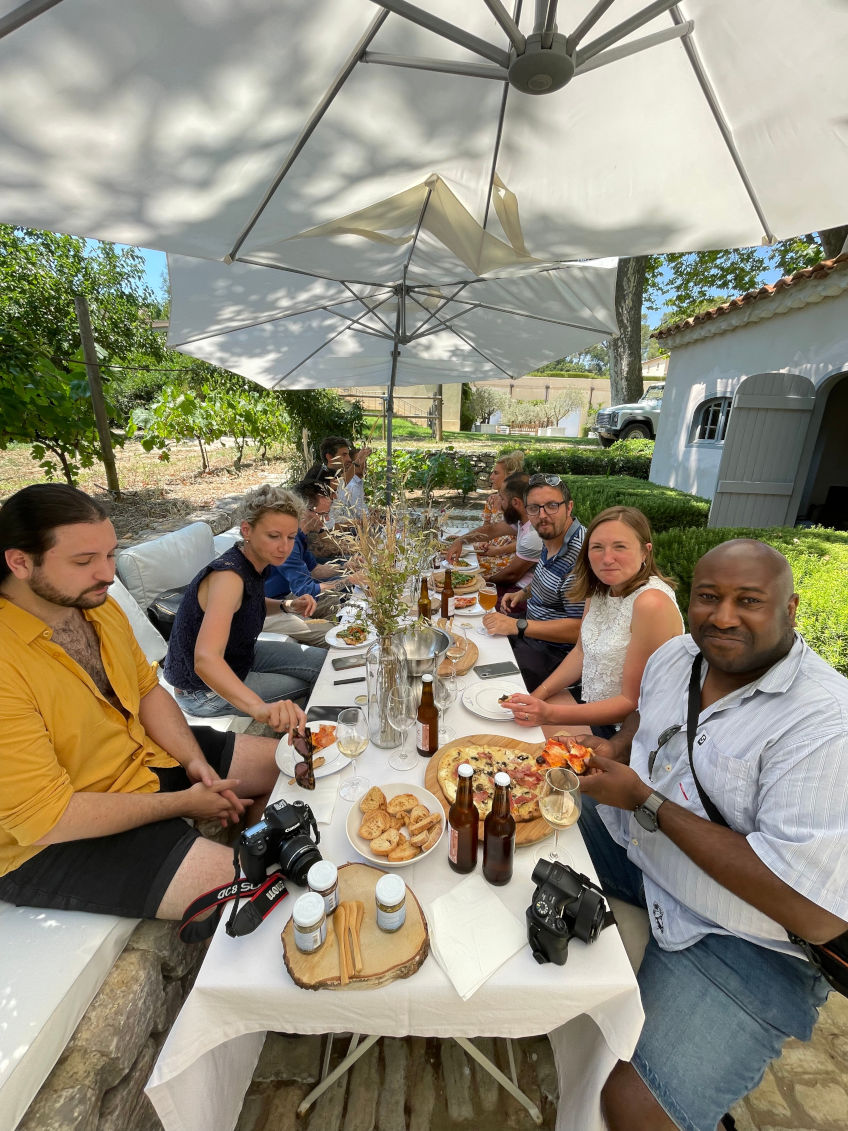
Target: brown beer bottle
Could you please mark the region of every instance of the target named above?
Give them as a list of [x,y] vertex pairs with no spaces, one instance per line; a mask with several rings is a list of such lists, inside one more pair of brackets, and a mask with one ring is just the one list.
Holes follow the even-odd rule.
[[418,602],[418,617],[429,623],[431,618],[431,607],[427,580],[426,575],[422,575],[421,581],[420,592]]
[[510,810],[510,792],[511,782],[508,774],[502,771],[494,775],[495,790],[492,808],[484,823],[483,875],[488,882],[497,886],[505,885],[512,878],[515,832],[515,822]]
[[454,616],[455,608],[455,597],[452,578],[452,570],[449,568],[445,568],[444,575],[444,583],[441,598],[441,617],[448,620]]
[[454,871],[463,874],[473,871],[477,862],[479,815],[473,801],[472,788],[473,769],[469,763],[462,763],[458,768],[458,786],[456,799],[450,808],[448,816],[449,836],[449,864]]
[[438,715],[433,696],[433,676],[425,673],[422,677],[422,693],[417,715],[417,749],[419,754],[425,757],[431,757],[438,748]]

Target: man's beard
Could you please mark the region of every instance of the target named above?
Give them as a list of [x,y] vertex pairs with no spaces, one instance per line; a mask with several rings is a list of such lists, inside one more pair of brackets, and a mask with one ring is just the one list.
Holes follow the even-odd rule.
[[90,588],[76,595],[65,593],[56,588],[43,578],[43,569],[37,567],[28,581],[29,587],[36,596],[55,605],[62,607],[85,609],[98,607],[104,603],[108,596],[108,589],[102,593],[99,592],[100,586]]
[[507,505],[503,510],[504,519],[508,524],[515,525],[519,524],[521,520],[521,517],[516,509],[511,505]]

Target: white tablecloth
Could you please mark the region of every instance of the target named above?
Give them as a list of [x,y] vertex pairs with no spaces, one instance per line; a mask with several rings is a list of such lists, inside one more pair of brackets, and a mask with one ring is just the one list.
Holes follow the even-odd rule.
[[[253,935],[231,940],[220,925],[193,988],[164,1045],[146,1091],[167,1131],[228,1131],[235,1126],[267,1030],[297,1033],[356,1032],[394,1036],[526,1036],[548,1032],[555,1052],[561,1086],[557,1131],[601,1131],[599,1089],[617,1059],[630,1059],[644,1021],[637,986],[616,929],[606,929],[591,947],[572,941],[566,966],[537,965],[527,947],[508,962],[466,1002],[461,999],[431,955],[413,977],[373,990],[307,991],[294,986],[284,967],[280,935],[300,890],[292,886],[290,894]],[[424,907],[459,879],[448,866],[445,836],[436,852],[400,873]],[[496,891],[505,905],[522,920],[532,892],[533,847],[517,849],[513,881]],[[447,722],[460,735],[493,732],[533,742],[542,735],[508,722],[491,723],[472,714],[458,703],[449,710]],[[359,759],[358,772],[377,784],[407,781],[423,786],[425,759],[412,773],[390,770],[386,751],[371,745]],[[346,838],[345,821],[350,805],[338,798],[332,826],[320,826],[322,855],[338,863],[360,859]],[[333,679],[354,676],[363,668],[335,673],[327,659],[311,700],[320,704],[352,704],[365,683],[333,687]],[[595,875],[576,827],[559,835],[579,871]],[[484,662],[511,659],[509,642],[472,633]]]

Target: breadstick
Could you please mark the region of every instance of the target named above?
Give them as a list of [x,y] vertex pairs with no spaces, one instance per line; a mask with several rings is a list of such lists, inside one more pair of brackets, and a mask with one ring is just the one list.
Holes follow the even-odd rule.
[[340,903],[336,910],[335,915],[337,930],[337,938],[339,946],[339,957],[340,979],[342,985],[346,985],[349,981],[346,951],[347,917],[346,904]]

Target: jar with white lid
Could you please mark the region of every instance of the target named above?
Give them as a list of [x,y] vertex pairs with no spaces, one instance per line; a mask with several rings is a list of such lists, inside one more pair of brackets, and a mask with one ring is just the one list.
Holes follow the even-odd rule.
[[339,904],[338,870],[335,864],[327,860],[318,860],[310,868],[307,875],[307,884],[310,891],[321,895],[324,901],[325,911],[328,917],[333,914]]
[[401,877],[395,874],[385,874],[377,882],[375,891],[377,927],[388,933],[393,933],[402,927],[405,921],[406,913],[406,886]]
[[314,953],[321,947],[326,939],[327,931],[326,916],[323,897],[318,893],[310,891],[300,896],[293,906],[292,917],[294,928],[294,940],[298,950],[306,954]]

